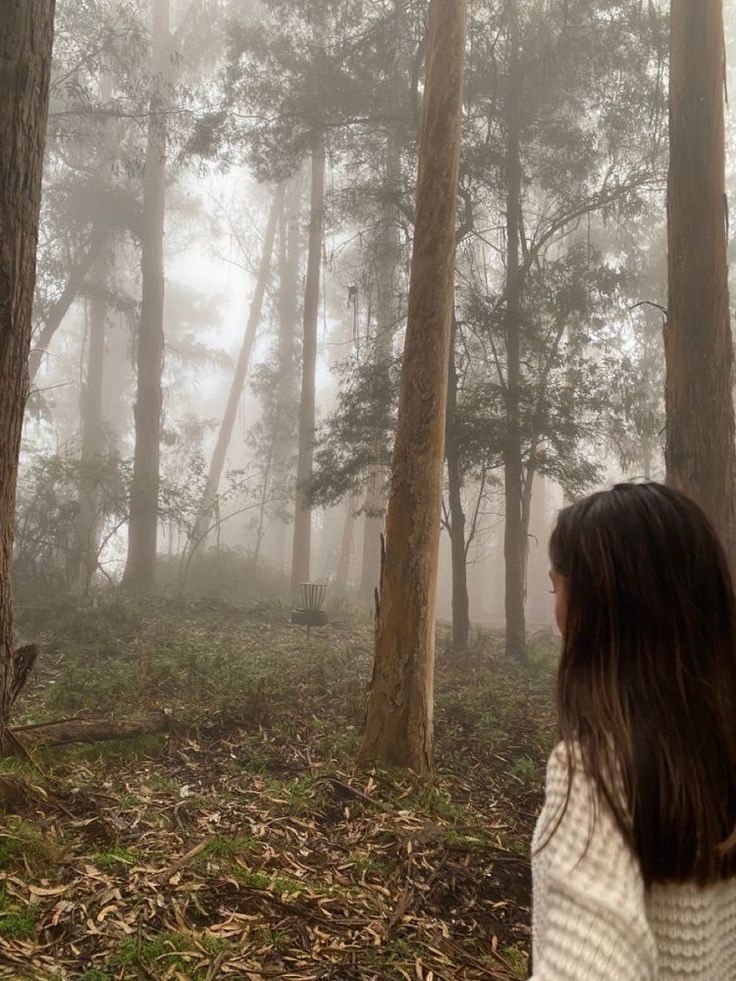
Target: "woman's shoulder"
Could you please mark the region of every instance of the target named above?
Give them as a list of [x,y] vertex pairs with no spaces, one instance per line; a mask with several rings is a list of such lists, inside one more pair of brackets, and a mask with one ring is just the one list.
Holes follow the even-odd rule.
[[592,777],[586,773],[580,746],[574,742],[560,742],[553,749],[548,759],[545,792],[545,800],[536,837],[539,842],[549,838],[550,855],[569,869],[581,863],[596,875],[615,866],[632,865],[633,855],[620,830],[611,810]]
[[546,768],[545,789],[547,797],[557,796],[562,792],[566,796],[569,791],[585,788],[589,789],[594,783],[586,776],[580,745],[576,742],[560,741],[554,747],[549,755]]

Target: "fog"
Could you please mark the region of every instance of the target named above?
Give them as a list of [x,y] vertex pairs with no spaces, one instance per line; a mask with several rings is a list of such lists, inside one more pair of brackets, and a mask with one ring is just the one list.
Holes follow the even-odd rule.
[[[733,89],[736,84],[736,12],[725,6],[726,86],[722,86],[720,5],[628,0],[59,0],[0,6],[0,59],[13,99],[0,107],[0,216],[4,247],[0,261],[0,788],[0,975],[111,981],[112,977],[410,979],[527,977],[530,965],[530,842],[563,695],[580,587],[558,555],[553,598],[547,547],[560,510],[618,482],[665,481],[702,505],[732,564],[736,541],[736,457],[729,278],[734,251],[728,206],[736,189]],[[592,562],[585,544],[578,550],[600,573],[593,678],[607,739],[613,715],[637,734],[623,701],[647,714],[605,658],[642,651],[608,615],[648,624],[611,587],[638,563]],[[681,719],[690,707],[689,668],[672,674],[668,655],[658,669],[678,680],[679,714],[660,698],[660,718]],[[651,486],[603,496],[600,500],[672,498]],[[642,667],[640,681],[658,699],[660,687]]]
[[[182,589],[181,565],[202,507],[217,515],[191,566],[223,549],[240,556],[242,577],[264,576],[279,595],[289,595],[295,499],[308,236],[310,141],[318,128],[329,134],[319,260],[313,480],[309,487],[312,535],[309,575],[368,611],[379,574],[374,554],[363,559],[365,541],[375,553],[389,487],[395,393],[406,312],[421,81],[416,75],[422,28],[421,5],[250,4],[243,2],[103,2],[92,5],[60,0],[44,190],[34,348],[39,357],[23,442],[20,509],[46,575],[70,575],[70,551],[79,563],[79,528],[44,528],[38,500],[69,515],[84,431],[80,393],[88,387],[90,331],[104,331],[100,442],[92,455],[111,472],[93,490],[96,514],[82,591],[122,579],[129,547],[124,485],[135,450],[136,352],[141,324],[142,244],[151,197],[143,185],[158,152],[165,179],[163,350],[157,551],[168,571],[144,575],[146,588]],[[522,438],[525,474],[535,485],[529,502],[527,616],[531,626],[551,624],[545,553],[550,525],[561,502],[621,478],[663,475],[661,307],[666,299],[664,251],[665,113],[665,5],[619,11],[636,49],[627,67],[602,57],[592,24],[605,34],[604,13],[574,8],[567,25],[555,3],[523,5],[520,54],[527,73],[521,83],[523,249],[540,248],[522,302],[522,399],[538,399]],[[504,53],[488,40],[506,30],[498,3],[479,4],[470,19],[456,281],[458,398],[462,504],[470,537],[466,544],[471,622],[503,626],[503,416],[504,352],[493,306],[504,280]],[[270,203],[281,187],[282,197],[265,291],[223,471],[211,501],[204,484],[258,282]],[[452,619],[450,538],[442,533],[438,613]],[[296,222],[296,302],[284,313],[287,223]],[[103,281],[92,267],[79,279],[80,257],[93,235]],[[171,21],[151,55],[152,10]],[[65,309],[52,336],[42,336],[56,303]],[[151,147],[152,118],[159,122],[165,151]],[[539,248],[538,241],[555,221],[560,228]],[[587,39],[573,50],[570,39],[576,29]],[[104,325],[91,324],[95,302]],[[50,473],[50,460],[67,471]],[[386,31],[391,16],[400,32]]]

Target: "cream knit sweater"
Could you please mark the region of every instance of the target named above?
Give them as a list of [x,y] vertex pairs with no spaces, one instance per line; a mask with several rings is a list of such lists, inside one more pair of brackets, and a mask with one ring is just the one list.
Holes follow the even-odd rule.
[[[607,806],[599,802],[594,830],[590,836],[593,788],[579,766],[575,767],[569,804],[561,824],[547,846],[537,855],[533,854],[557,818],[566,796],[568,765],[563,743],[552,752],[547,770],[545,803],[532,842],[533,908],[533,981],[736,981],[736,879],[702,889],[694,885],[656,885],[646,893],[637,860],[622,837]],[[587,854],[581,857],[590,838]]]

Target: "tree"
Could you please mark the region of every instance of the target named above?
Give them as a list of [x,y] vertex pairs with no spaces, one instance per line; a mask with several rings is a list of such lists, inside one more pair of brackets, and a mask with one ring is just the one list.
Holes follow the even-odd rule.
[[729,317],[724,144],[724,90],[725,78],[722,0],[706,0],[696,5],[683,0],[671,0],[670,126],[670,162],[668,192],[668,263],[669,285],[668,316],[665,330],[667,435],[666,452],[667,482],[693,497],[711,518],[733,565],[736,560],[736,469],[732,383],[733,351]]
[[[106,331],[106,307],[104,299],[106,264],[103,260],[96,263],[93,291],[88,301],[87,332],[87,369],[81,395],[81,450],[80,459],[83,471],[91,465],[104,451],[102,402]],[[87,592],[97,568],[99,525],[98,500],[99,488],[82,479],[79,488],[79,510],[77,524],[77,555],[79,562],[78,579],[83,592]]]
[[163,98],[165,84],[171,63],[169,16],[169,0],[152,0],[152,74],[144,180],[141,255],[142,289],[140,321],[137,340],[137,391],[134,409],[135,433],[134,475],[128,534],[128,553],[123,582],[126,586],[136,589],[150,589],[154,583],[157,539],[161,419],[163,402],[161,380],[164,352],[163,318],[164,300],[164,232],[166,189],[166,155],[167,129]]
[[[540,5],[526,0],[512,0],[496,10],[485,4],[478,18],[469,82],[474,97],[469,103],[464,167],[476,185],[485,185],[484,206],[498,211],[495,226],[502,230],[494,250],[504,258],[501,288],[493,289],[500,263],[479,235],[469,278],[494,295],[490,320],[504,322],[490,342],[492,361],[503,397],[505,508],[504,528],[506,641],[508,655],[521,660],[525,655],[525,601],[528,528],[534,472],[545,468],[539,438],[552,412],[548,381],[557,382],[558,353],[585,347],[574,338],[571,344],[562,343],[575,333],[558,311],[540,318],[538,308],[539,293],[557,293],[568,316],[590,304],[588,296],[576,297],[581,285],[578,232],[598,214],[603,222],[641,208],[641,199],[656,182],[661,141],[661,25],[653,4],[645,12],[639,2]],[[609,262],[605,245],[588,250],[587,267]],[[528,349],[536,349],[537,379],[529,369]],[[485,21],[489,15],[500,20],[491,31]],[[572,402],[566,415],[573,421],[577,406]],[[583,320],[579,333],[585,338],[588,328]]]
[[[312,201],[311,236],[324,221],[324,203],[317,208],[313,195],[318,184],[324,183],[322,159],[329,157],[333,169],[349,160],[358,162],[356,173],[363,171],[366,156],[375,159],[377,128],[383,135],[394,122],[395,80],[397,21],[404,22],[404,5],[367,5],[361,0],[326,0],[322,3],[267,1],[263,18],[231,29],[231,62],[228,73],[229,102],[234,105],[247,101],[252,110],[247,128],[223,114],[213,114],[210,127],[215,140],[245,143],[258,179],[279,180],[292,176],[306,158],[312,162]],[[310,246],[304,312],[305,338],[300,441],[292,573],[294,587],[309,576],[310,500],[314,438],[313,411],[314,394],[304,387],[310,380],[311,310],[317,310],[320,254]],[[343,196],[353,204],[362,194],[354,185]],[[372,188],[373,200],[386,190],[382,186],[377,193],[374,181]],[[386,210],[390,211],[394,203],[388,200]]]
[[139,239],[138,157],[139,141],[138,115],[146,112],[140,81],[147,44],[138,6],[121,0],[79,0],[57,6],[44,175],[44,188],[39,236],[33,339],[29,370],[32,385],[60,326],[83,293],[95,261],[125,234]]
[[453,649],[459,653],[467,649],[470,629],[469,599],[467,581],[467,557],[466,520],[462,499],[462,471],[457,430],[458,375],[456,363],[457,320],[453,309],[449,365],[445,444],[448,482],[448,504],[449,516],[446,522],[451,546],[452,578],[452,627]]
[[[388,197],[382,210],[375,257],[376,273],[376,322],[374,344],[374,364],[379,371],[386,371],[393,357],[393,342],[397,321],[395,296],[398,264],[400,257],[395,211],[391,201]],[[380,572],[380,539],[384,525],[386,469],[381,460],[380,445],[380,434],[377,434],[376,460],[369,475],[365,504],[362,568],[360,589],[362,597],[370,601],[373,597]],[[386,179],[389,190],[397,183],[398,162],[395,151],[389,142],[388,152],[389,158]]]
[[460,154],[465,34],[465,0],[432,0],[429,15],[424,105],[417,185],[416,225],[412,258],[407,327],[401,377],[398,421],[387,520],[387,533],[376,614],[375,661],[359,758],[363,763],[377,759],[427,773],[433,766],[432,728],[436,592],[444,454],[445,420],[454,283],[455,221]]
[[272,459],[272,487],[275,518],[274,551],[277,567],[280,571],[288,561],[286,555],[286,523],[293,499],[294,478],[292,457],[296,456],[298,415],[297,370],[299,303],[300,241],[300,216],[303,191],[301,177],[290,182],[280,220],[279,243],[278,335],[275,353],[275,384],[271,387],[272,422],[268,449]]
[[522,522],[522,458],[520,416],[521,363],[520,359],[521,309],[522,278],[520,268],[521,190],[520,110],[521,80],[519,60],[518,0],[510,3],[509,54],[505,120],[507,145],[506,170],[506,296],[505,329],[507,372],[505,391],[506,426],[505,473],[505,501],[506,513],[504,543],[505,577],[506,651],[515,660],[523,659],[526,647],[525,612],[525,558],[527,545]]
[[302,373],[297,474],[297,495],[294,530],[291,579],[292,593],[297,597],[300,585],[310,579],[311,530],[311,504],[309,490],[313,467],[315,428],[315,380],[323,229],[326,155],[322,135],[317,135],[311,158],[311,184],[309,238],[303,321]]
[[[87,308],[87,369],[80,400],[81,446],[80,460],[83,472],[103,451],[103,419],[102,406],[107,306],[105,300],[108,275],[108,256],[98,254],[92,266],[92,289]],[[77,525],[77,555],[79,563],[79,582],[83,592],[87,593],[97,568],[99,527],[98,500],[99,489],[81,479],[79,490],[79,511]],[[99,98],[102,105],[108,105],[112,96],[113,80],[108,70],[101,73]],[[100,156],[104,161],[106,144],[110,136],[109,125],[102,132],[108,139],[104,141]]]
[[244,336],[212,457],[200,511],[194,530],[194,536],[190,547],[197,548],[206,538],[217,498],[218,490],[224,467],[226,455],[230,444],[238,406],[242,395],[255,341],[269,278],[278,221],[284,198],[284,188],[282,184],[273,194],[270,212],[265,234],[255,291],[251,303]]
[[13,686],[13,624],[11,574],[16,487],[24,407],[28,391],[27,365],[31,341],[33,300],[44,147],[48,108],[55,0],[10,0],[0,7],[0,120],[0,284],[0,704],[0,736],[5,740]]

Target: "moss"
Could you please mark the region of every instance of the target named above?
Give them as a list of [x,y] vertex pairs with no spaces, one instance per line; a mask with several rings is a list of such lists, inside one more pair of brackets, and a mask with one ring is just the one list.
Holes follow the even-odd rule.
[[259,871],[248,869],[238,866],[232,870],[232,876],[247,887],[266,890],[270,888],[271,884],[271,879],[266,873]]
[[517,945],[510,945],[501,949],[500,954],[507,962],[516,976],[520,978],[526,978],[528,971],[528,958],[525,952]]
[[10,899],[4,889],[0,889],[0,937],[9,940],[27,940],[34,936],[40,911],[38,907],[34,905],[21,907]]
[[123,848],[116,847],[106,852],[97,853],[94,857],[94,861],[98,868],[108,871],[117,871],[138,863],[139,860],[135,853]]

